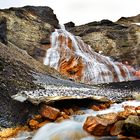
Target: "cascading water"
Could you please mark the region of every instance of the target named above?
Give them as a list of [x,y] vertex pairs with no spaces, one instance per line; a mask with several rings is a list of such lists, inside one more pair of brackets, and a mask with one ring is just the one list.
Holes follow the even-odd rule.
[[90,46],[84,43],[81,39],[82,38],[73,35],[67,31],[66,31],[64,27],[61,27],[61,29],[57,29],[52,33],[51,40],[51,48],[48,49],[44,60],[44,64],[52,67],[56,69],[61,73],[73,79],[80,81],[84,83],[92,84],[105,83],[114,82],[127,81],[134,80],[133,72],[134,72],[132,69],[130,70],[124,65],[122,63],[114,62],[108,57],[106,57],[97,53],[92,50]]

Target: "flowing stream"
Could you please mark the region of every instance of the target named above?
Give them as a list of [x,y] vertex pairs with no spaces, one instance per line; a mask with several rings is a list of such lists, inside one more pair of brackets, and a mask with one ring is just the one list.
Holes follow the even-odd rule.
[[72,35],[70,32],[66,31],[66,30],[62,25],[61,29],[57,29],[52,33],[51,40],[51,46],[47,51],[46,56],[44,60],[44,64],[47,65],[51,66],[59,71],[63,74],[73,79],[75,79],[84,83],[92,84],[103,83],[115,82],[126,81],[130,81],[135,79],[135,78],[132,73],[136,71],[132,68],[129,68],[125,65],[121,63],[115,62],[113,62],[110,58],[97,53],[93,51],[93,49],[88,45],[84,43],[80,37]]
[[26,132],[23,134],[21,134],[16,138],[10,140],[28,140],[28,138],[33,136],[31,135],[34,135],[32,139],[33,140],[102,140],[106,139],[107,140],[112,139],[112,137],[94,137],[90,135],[86,132],[83,129],[83,125],[85,121],[88,116],[95,116],[97,115],[110,113],[115,112],[115,113],[120,112],[124,110],[124,106],[136,106],[134,107],[140,106],[140,101],[136,101],[137,100],[133,101],[126,101],[122,103],[118,104],[116,103],[111,105],[111,107],[102,111],[94,111],[90,109],[83,109],[83,111],[87,114],[82,115],[78,115],[72,116],[70,120],[66,120],[62,122],[58,123],[49,123],[40,128],[35,134],[35,135],[32,133],[30,134]]
[[72,117],[71,120],[67,120],[63,122],[59,123],[53,123],[47,124],[40,129],[33,138],[33,140],[83,140],[84,137],[84,140],[89,140],[89,139],[93,140],[96,139],[100,139],[98,138],[90,137],[90,135],[85,132],[82,127],[88,115],[89,116],[94,116],[102,114],[106,114],[110,113],[115,112],[115,113],[120,112],[124,110],[124,106],[130,105],[131,106],[136,106],[134,107],[140,106],[140,101],[128,101],[118,104],[114,104],[108,109],[106,109],[102,111],[94,111],[90,109],[87,109],[83,110],[87,114],[81,115],[77,115]]

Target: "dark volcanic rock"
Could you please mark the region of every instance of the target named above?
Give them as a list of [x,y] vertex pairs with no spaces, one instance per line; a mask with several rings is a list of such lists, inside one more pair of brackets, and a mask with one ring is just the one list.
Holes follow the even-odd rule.
[[72,28],[75,27],[75,23],[71,22],[67,22],[69,23],[65,23],[64,25],[66,29]]
[[7,44],[7,37],[6,33],[7,31],[6,18],[0,18],[0,42],[5,43],[3,44]]
[[41,64],[41,63],[37,61],[30,56],[24,51],[19,49],[15,46],[11,44],[8,44],[11,46],[7,46],[1,43],[0,44],[0,126],[3,127],[11,127],[20,124],[25,124],[27,120],[32,114],[37,113],[38,109],[38,107],[33,105],[32,104],[27,102],[23,103],[21,103],[12,99],[11,96],[22,90],[34,90],[42,87],[34,83],[35,79],[32,74],[37,72],[47,74],[54,75],[56,74],[58,78],[60,76],[59,75],[57,71]]
[[140,120],[139,116],[131,115],[125,120],[125,128],[129,135],[133,135],[139,138],[140,138]]

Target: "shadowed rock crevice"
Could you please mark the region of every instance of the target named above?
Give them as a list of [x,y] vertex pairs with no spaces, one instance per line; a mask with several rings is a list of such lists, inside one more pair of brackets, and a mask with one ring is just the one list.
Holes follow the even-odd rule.
[[7,33],[6,35],[7,31],[6,18],[2,17],[2,19],[0,16],[0,42],[5,44],[6,46],[7,44]]

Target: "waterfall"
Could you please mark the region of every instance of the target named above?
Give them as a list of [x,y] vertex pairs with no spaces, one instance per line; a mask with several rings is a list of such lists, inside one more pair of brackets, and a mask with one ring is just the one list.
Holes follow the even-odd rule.
[[131,70],[125,65],[121,63],[117,62],[113,62],[110,58],[97,53],[93,51],[93,50],[89,45],[85,44],[81,38],[77,36],[75,36],[69,32],[63,27],[60,28],[62,29],[57,29],[52,33],[51,40],[51,46],[47,51],[46,56],[44,60],[44,64],[52,67],[56,69],[61,73],[71,78],[84,83],[91,84],[106,83],[113,82],[117,82],[134,80],[134,78],[133,74],[134,70],[132,68]]

